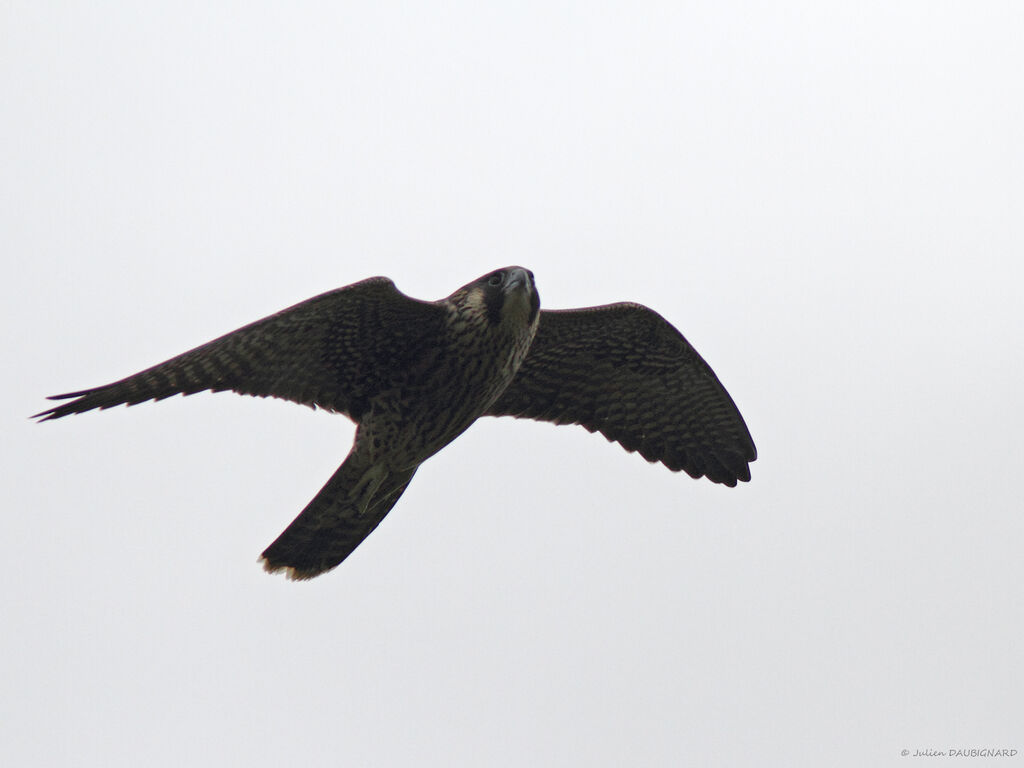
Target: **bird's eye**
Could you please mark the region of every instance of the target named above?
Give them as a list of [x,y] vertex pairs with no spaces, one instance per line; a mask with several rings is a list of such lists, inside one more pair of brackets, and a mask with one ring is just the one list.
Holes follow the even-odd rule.
[[503,272],[499,272],[492,274],[488,280],[488,285],[494,287],[501,285],[504,276]]

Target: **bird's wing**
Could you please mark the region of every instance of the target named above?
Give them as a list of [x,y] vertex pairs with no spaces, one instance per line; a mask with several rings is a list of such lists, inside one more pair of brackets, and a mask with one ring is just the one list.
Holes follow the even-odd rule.
[[439,305],[406,297],[387,279],[378,276],[312,298],[112,384],[51,397],[55,400],[74,399],[36,415],[44,421],[94,409],[161,399],[177,394],[230,390],[243,394],[275,397],[347,414],[356,421],[370,398],[393,383],[439,332],[445,313]]
[[707,363],[672,325],[651,309],[631,302],[571,310],[542,311],[538,331],[524,363],[507,389],[489,409],[487,415],[523,417],[563,424],[578,424],[603,435],[652,462],[661,462],[671,469],[731,486],[750,479],[749,463],[757,458],[754,443],[738,409]]

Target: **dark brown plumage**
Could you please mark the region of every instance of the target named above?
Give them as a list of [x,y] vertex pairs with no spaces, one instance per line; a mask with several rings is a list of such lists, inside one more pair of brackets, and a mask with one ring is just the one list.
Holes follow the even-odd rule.
[[339,564],[368,536],[399,499],[421,463],[452,441],[482,415],[512,415],[563,424],[577,423],[674,470],[732,486],[750,479],[748,463],[756,459],[756,449],[740,414],[709,366],[671,325],[647,307],[627,303],[573,310],[541,311],[531,272],[512,266],[481,277],[439,302],[424,302],[404,296],[388,278],[373,278],[317,296],[118,382],[50,398],[71,400],[36,415],[43,421],[95,409],[208,390],[277,397],[347,415],[359,425],[350,454],[320,492],[261,557],[267,571],[283,570],[294,579],[311,578]]
[[678,331],[653,310],[635,303],[619,303],[582,309],[542,311],[540,327],[526,360],[498,400],[487,411],[487,415],[522,417],[562,424],[580,424],[591,432],[598,431],[630,452],[637,451],[650,462],[661,462],[670,469],[730,486],[751,479],[748,464],[756,459],[755,445],[732,399],[708,365]]

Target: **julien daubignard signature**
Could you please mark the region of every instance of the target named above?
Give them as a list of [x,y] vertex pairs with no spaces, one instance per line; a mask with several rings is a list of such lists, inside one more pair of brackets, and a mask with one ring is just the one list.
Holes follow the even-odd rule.
[[1018,749],[972,748],[951,748],[946,750],[920,749],[912,751],[907,749],[901,751],[901,756],[920,757],[1015,757],[1018,753]]

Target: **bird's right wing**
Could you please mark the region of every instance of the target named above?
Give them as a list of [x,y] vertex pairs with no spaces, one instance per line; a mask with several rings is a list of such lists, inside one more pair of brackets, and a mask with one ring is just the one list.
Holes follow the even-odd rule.
[[756,449],[741,415],[710,367],[678,331],[653,310],[633,302],[570,310],[543,310],[536,336],[527,356],[512,382],[486,413],[495,416],[508,415],[565,424],[580,424],[590,431],[598,431],[630,451],[637,451],[650,462],[663,462],[670,469],[732,486],[750,479],[748,463],[756,459]]
[[399,292],[390,278],[376,277],[316,296],[134,375],[108,385],[50,397],[55,400],[76,398],[36,415],[44,421],[94,409],[161,399],[177,394],[229,390],[248,395],[275,397],[347,414],[356,421],[374,395],[393,384],[393,378],[414,363],[421,349],[440,333],[445,311],[437,304],[415,300]]

